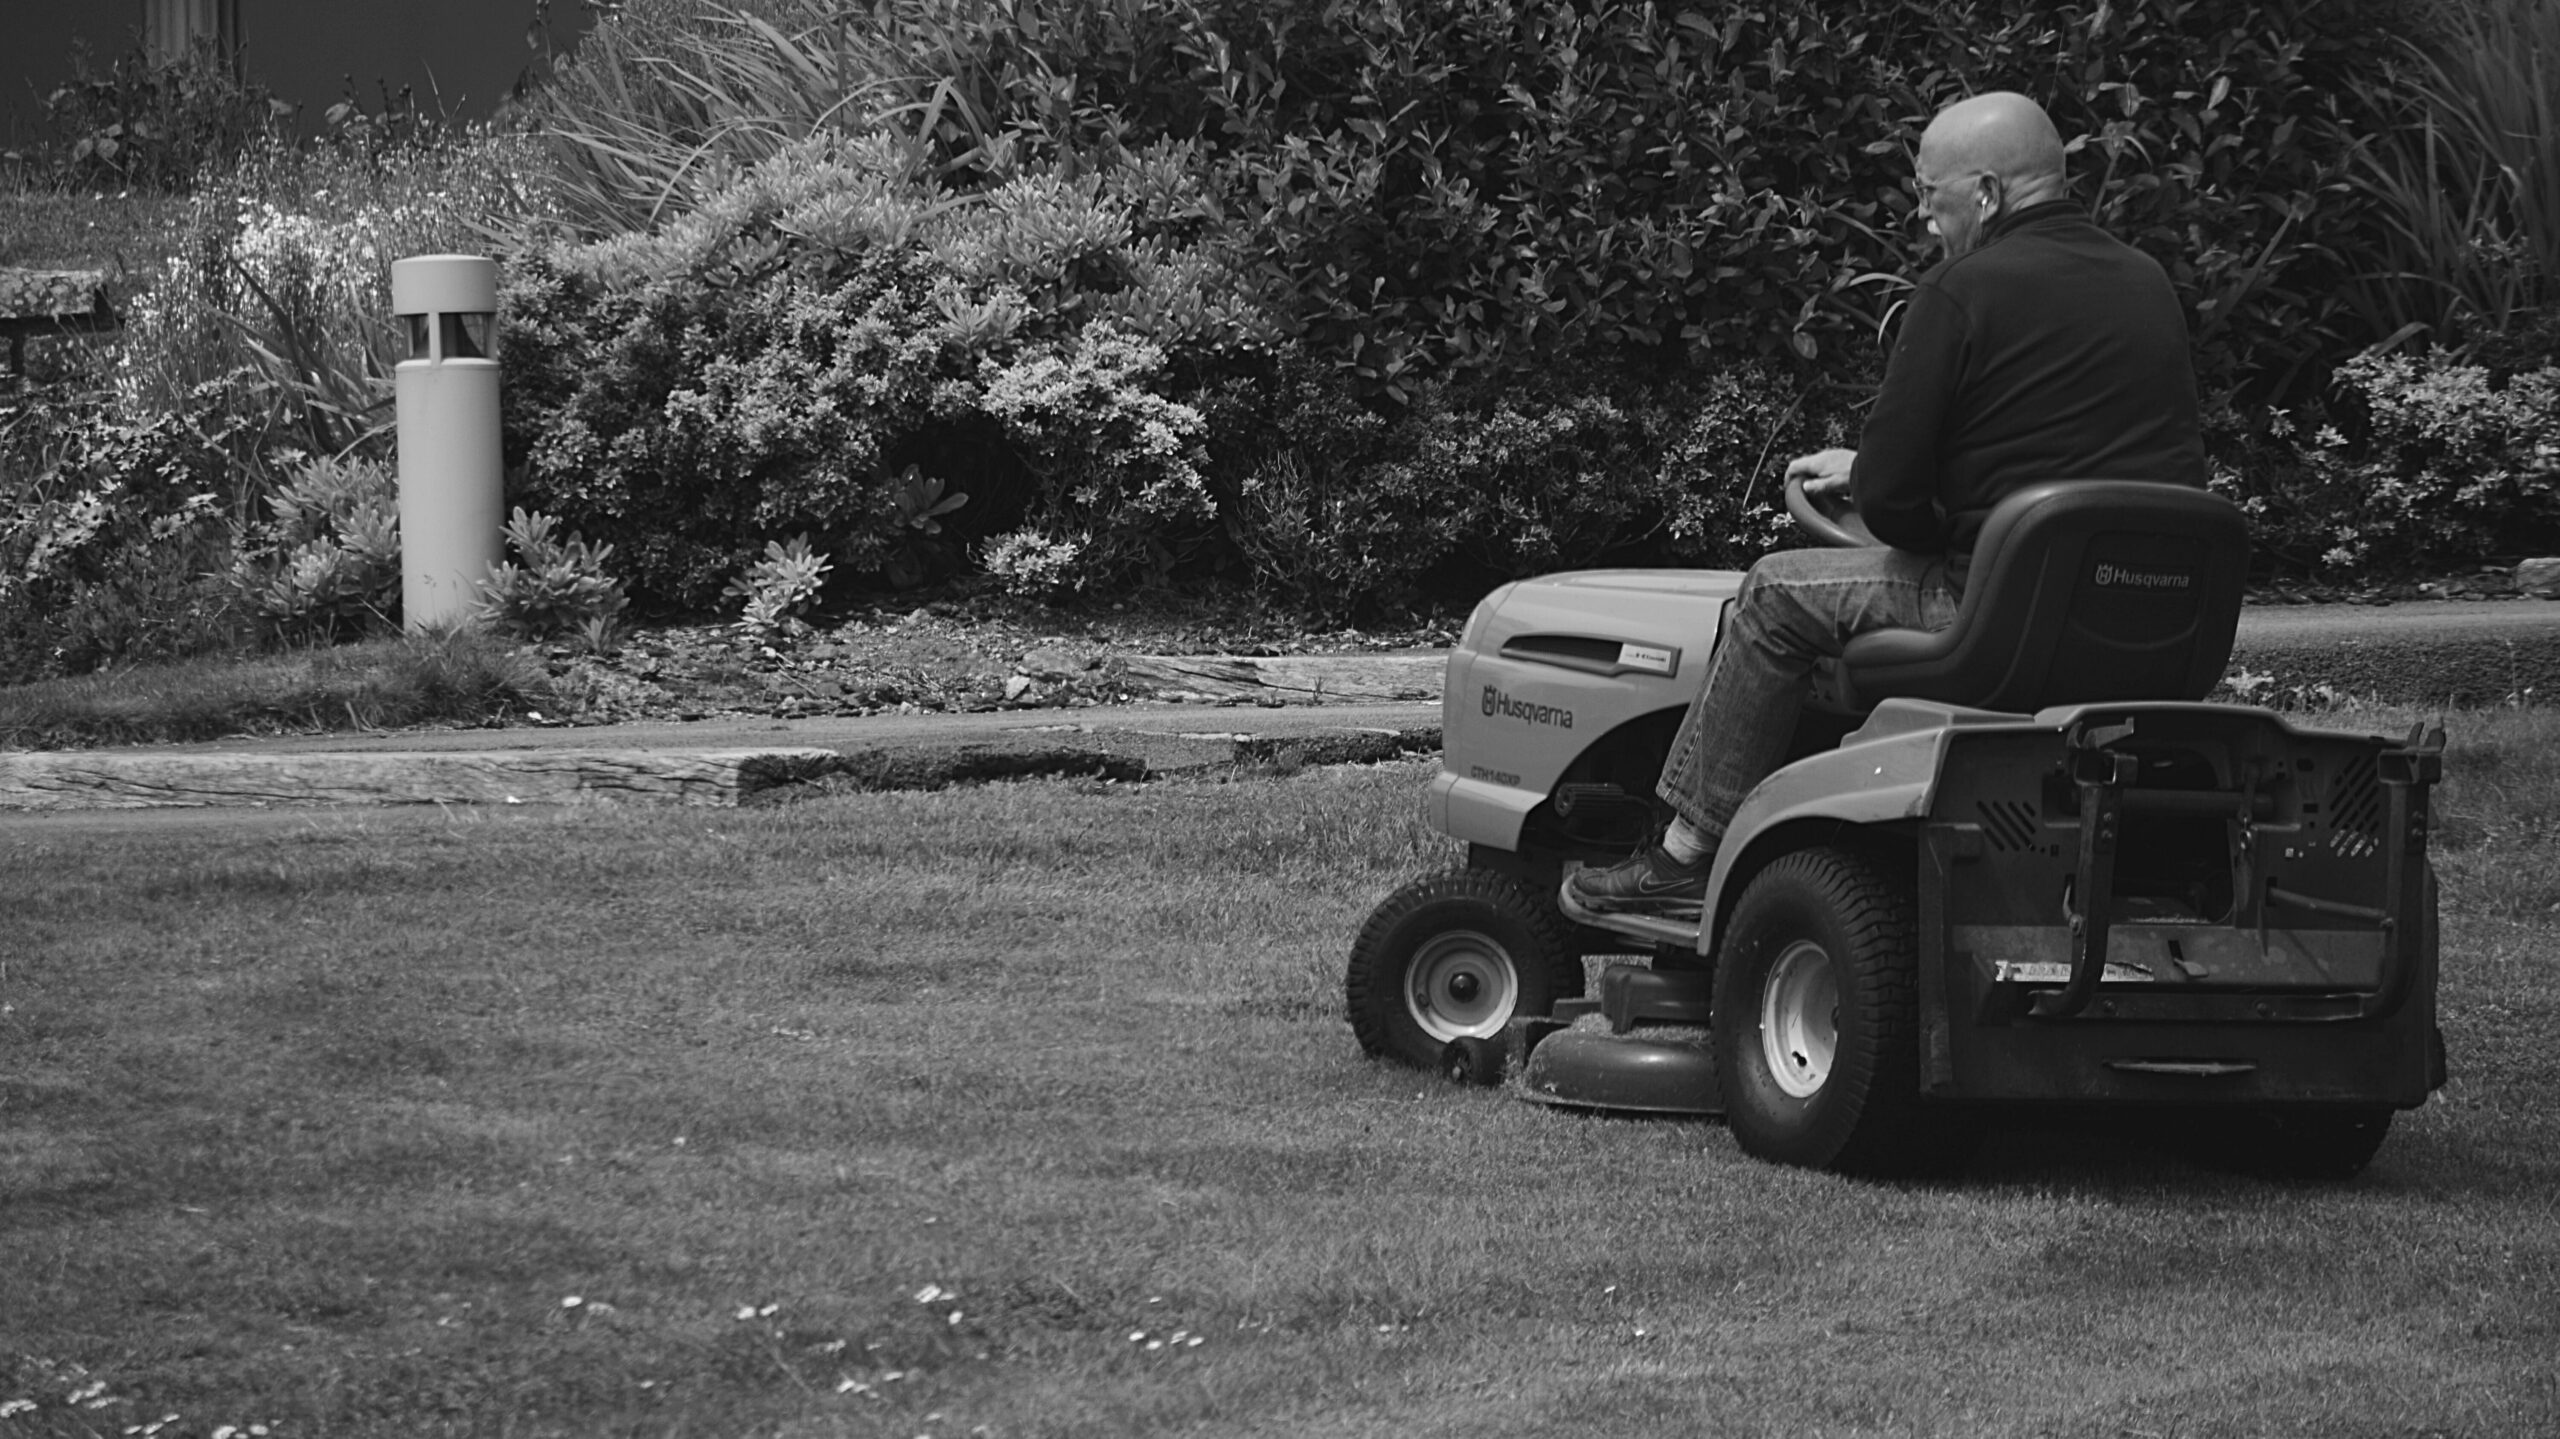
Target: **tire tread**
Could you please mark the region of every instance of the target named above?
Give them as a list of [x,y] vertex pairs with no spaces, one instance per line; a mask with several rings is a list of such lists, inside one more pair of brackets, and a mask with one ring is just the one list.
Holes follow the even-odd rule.
[[1387,1015],[1400,1000],[1401,966],[1391,978],[1381,968],[1397,956],[1398,932],[1433,906],[1451,903],[1477,903],[1494,907],[1526,928],[1545,967],[1548,997],[1580,995],[1585,987],[1580,957],[1569,926],[1549,896],[1537,895],[1516,879],[1489,869],[1460,864],[1419,878],[1395,890],[1368,915],[1354,941],[1345,974],[1345,996],[1350,1024],[1365,1054],[1430,1067],[1438,1063],[1437,1053],[1425,1057],[1400,1047]]
[[[1918,915],[1914,881],[1893,871],[1888,858],[1863,849],[1818,847],[1783,855],[1754,877],[1741,905],[1747,908],[1765,883],[1773,895],[1791,886],[1800,892],[1790,900],[1830,914],[1851,953],[1834,956],[1836,964],[1859,964],[1860,980],[1842,983],[1842,999],[1857,1006],[1857,1032],[1866,1035],[1873,1066],[1835,1063],[1829,1089],[1819,1098],[1825,1117],[1812,1135],[1781,1134],[1743,1107],[1746,1084],[1727,1079],[1729,1122],[1744,1149],[1761,1157],[1857,1175],[1896,1176],[1922,1172],[1963,1156],[1962,1132],[1950,1114],[1933,1113],[1920,1094],[1917,961]],[[1758,964],[1735,966],[1728,955],[1718,968],[1736,973],[1732,985],[1719,984],[1718,1044],[1729,1066],[1756,1063],[1759,996],[1742,972],[1759,970]],[[1845,1125],[1833,1118],[1845,1110]]]

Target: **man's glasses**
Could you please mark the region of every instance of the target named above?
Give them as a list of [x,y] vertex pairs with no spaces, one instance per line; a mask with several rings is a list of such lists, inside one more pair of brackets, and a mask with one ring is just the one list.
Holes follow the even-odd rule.
[[[1913,180],[1913,187],[1920,203],[1924,207],[1930,203],[1937,192],[1957,187],[1979,179],[1991,179],[1996,187],[1999,183],[1997,177],[1986,171],[1970,171],[1941,181],[1931,181],[1916,175]],[[1994,194],[1999,193],[1995,187]]]

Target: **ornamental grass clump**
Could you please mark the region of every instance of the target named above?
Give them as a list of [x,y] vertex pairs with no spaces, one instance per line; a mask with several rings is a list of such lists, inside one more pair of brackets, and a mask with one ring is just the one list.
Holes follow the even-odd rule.
[[2400,113],[2359,148],[2351,177],[2374,248],[2374,267],[2352,289],[2377,333],[2423,333],[2438,344],[2500,349],[2502,337],[2538,332],[2546,347],[2560,318],[2560,0],[2436,0],[2423,10],[2427,23],[2407,40],[2406,84],[2390,92]]

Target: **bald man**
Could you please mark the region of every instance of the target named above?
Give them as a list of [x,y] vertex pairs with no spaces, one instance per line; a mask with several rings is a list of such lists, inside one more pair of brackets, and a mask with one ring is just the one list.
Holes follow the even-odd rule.
[[1787,468],[1815,496],[1846,491],[1880,547],[1776,552],[1747,574],[1665,766],[1658,791],[1676,815],[1659,843],[1613,868],[1576,870],[1564,884],[1562,908],[1585,920],[1625,913],[1684,919],[1698,914],[1715,851],[1744,795],[1784,760],[1816,660],[1839,654],[1853,636],[1880,628],[1942,629],[1954,621],[1972,543],[1993,505],[2023,486],[2052,479],[2113,478],[2204,485],[2206,472],[2195,383],[2182,309],[2161,265],[2102,232],[2068,196],[2064,144],[2049,117],[2028,97],[2006,92],[1976,96],[1943,109],[1924,131],[1917,158],[1918,214],[1944,254],[1916,283],[1858,448],[1801,456]]

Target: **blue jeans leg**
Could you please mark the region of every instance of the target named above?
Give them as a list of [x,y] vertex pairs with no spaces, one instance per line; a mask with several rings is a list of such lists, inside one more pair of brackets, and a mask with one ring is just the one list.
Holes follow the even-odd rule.
[[1858,634],[1885,628],[1944,629],[1955,619],[1959,596],[1944,558],[1878,548],[1780,551],[1763,559],[1748,572],[1714,647],[1704,687],[1689,708],[1665,764],[1657,792],[1692,828],[1719,842],[1741,801],[1786,755],[1817,659],[1836,655]]

